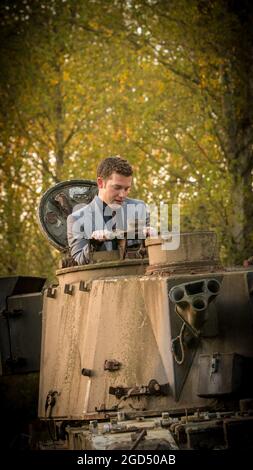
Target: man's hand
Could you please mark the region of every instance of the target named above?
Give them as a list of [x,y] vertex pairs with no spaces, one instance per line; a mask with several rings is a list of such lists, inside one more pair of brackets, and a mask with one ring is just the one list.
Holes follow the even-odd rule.
[[156,229],[152,227],[144,227],[143,230],[143,235],[146,237],[157,238],[158,234]]
[[93,231],[92,236],[91,234],[91,239],[94,239],[101,242],[108,240],[111,240],[115,238],[115,234],[112,232],[106,229],[104,230],[99,230]]

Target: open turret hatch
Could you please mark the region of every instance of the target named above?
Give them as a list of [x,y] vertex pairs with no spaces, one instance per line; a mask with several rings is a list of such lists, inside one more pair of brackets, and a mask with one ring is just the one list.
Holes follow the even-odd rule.
[[91,180],[70,180],[68,181],[60,182],[46,191],[42,197],[38,209],[38,217],[40,228],[45,236],[54,247],[63,252],[67,251],[68,246],[67,235],[67,216],[81,207],[90,203],[97,193],[98,191],[96,182]]

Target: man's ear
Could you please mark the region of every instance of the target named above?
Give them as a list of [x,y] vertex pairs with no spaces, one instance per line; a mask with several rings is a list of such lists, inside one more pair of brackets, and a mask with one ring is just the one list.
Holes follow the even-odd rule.
[[97,183],[98,189],[102,189],[103,187],[104,180],[103,179],[100,175],[98,178],[97,176]]

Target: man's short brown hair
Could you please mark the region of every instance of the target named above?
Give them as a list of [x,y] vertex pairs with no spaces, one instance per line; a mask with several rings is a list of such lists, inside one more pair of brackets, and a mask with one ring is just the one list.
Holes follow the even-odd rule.
[[127,176],[132,176],[133,172],[132,168],[128,161],[118,156],[114,157],[108,157],[102,160],[98,166],[97,171],[97,177],[101,177],[105,179],[108,178],[115,172],[121,175]]

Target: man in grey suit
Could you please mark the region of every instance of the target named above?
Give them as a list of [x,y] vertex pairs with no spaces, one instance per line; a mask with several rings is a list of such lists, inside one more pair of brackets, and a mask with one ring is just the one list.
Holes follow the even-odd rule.
[[[116,157],[109,157],[102,160],[97,169],[97,175],[98,195],[86,206],[82,207],[70,215],[67,220],[68,234],[68,241],[72,258],[80,265],[86,264],[90,262],[90,250],[91,244],[95,240],[96,250],[101,251],[103,250],[110,251],[118,248],[118,244],[117,239],[123,238],[127,236],[127,246],[131,247],[140,245],[140,239],[146,238],[150,233],[149,222],[149,214],[145,203],[141,200],[131,199],[127,197],[131,188],[133,171],[131,166],[127,161],[118,156]],[[135,239],[136,227],[138,231],[138,240]]]

